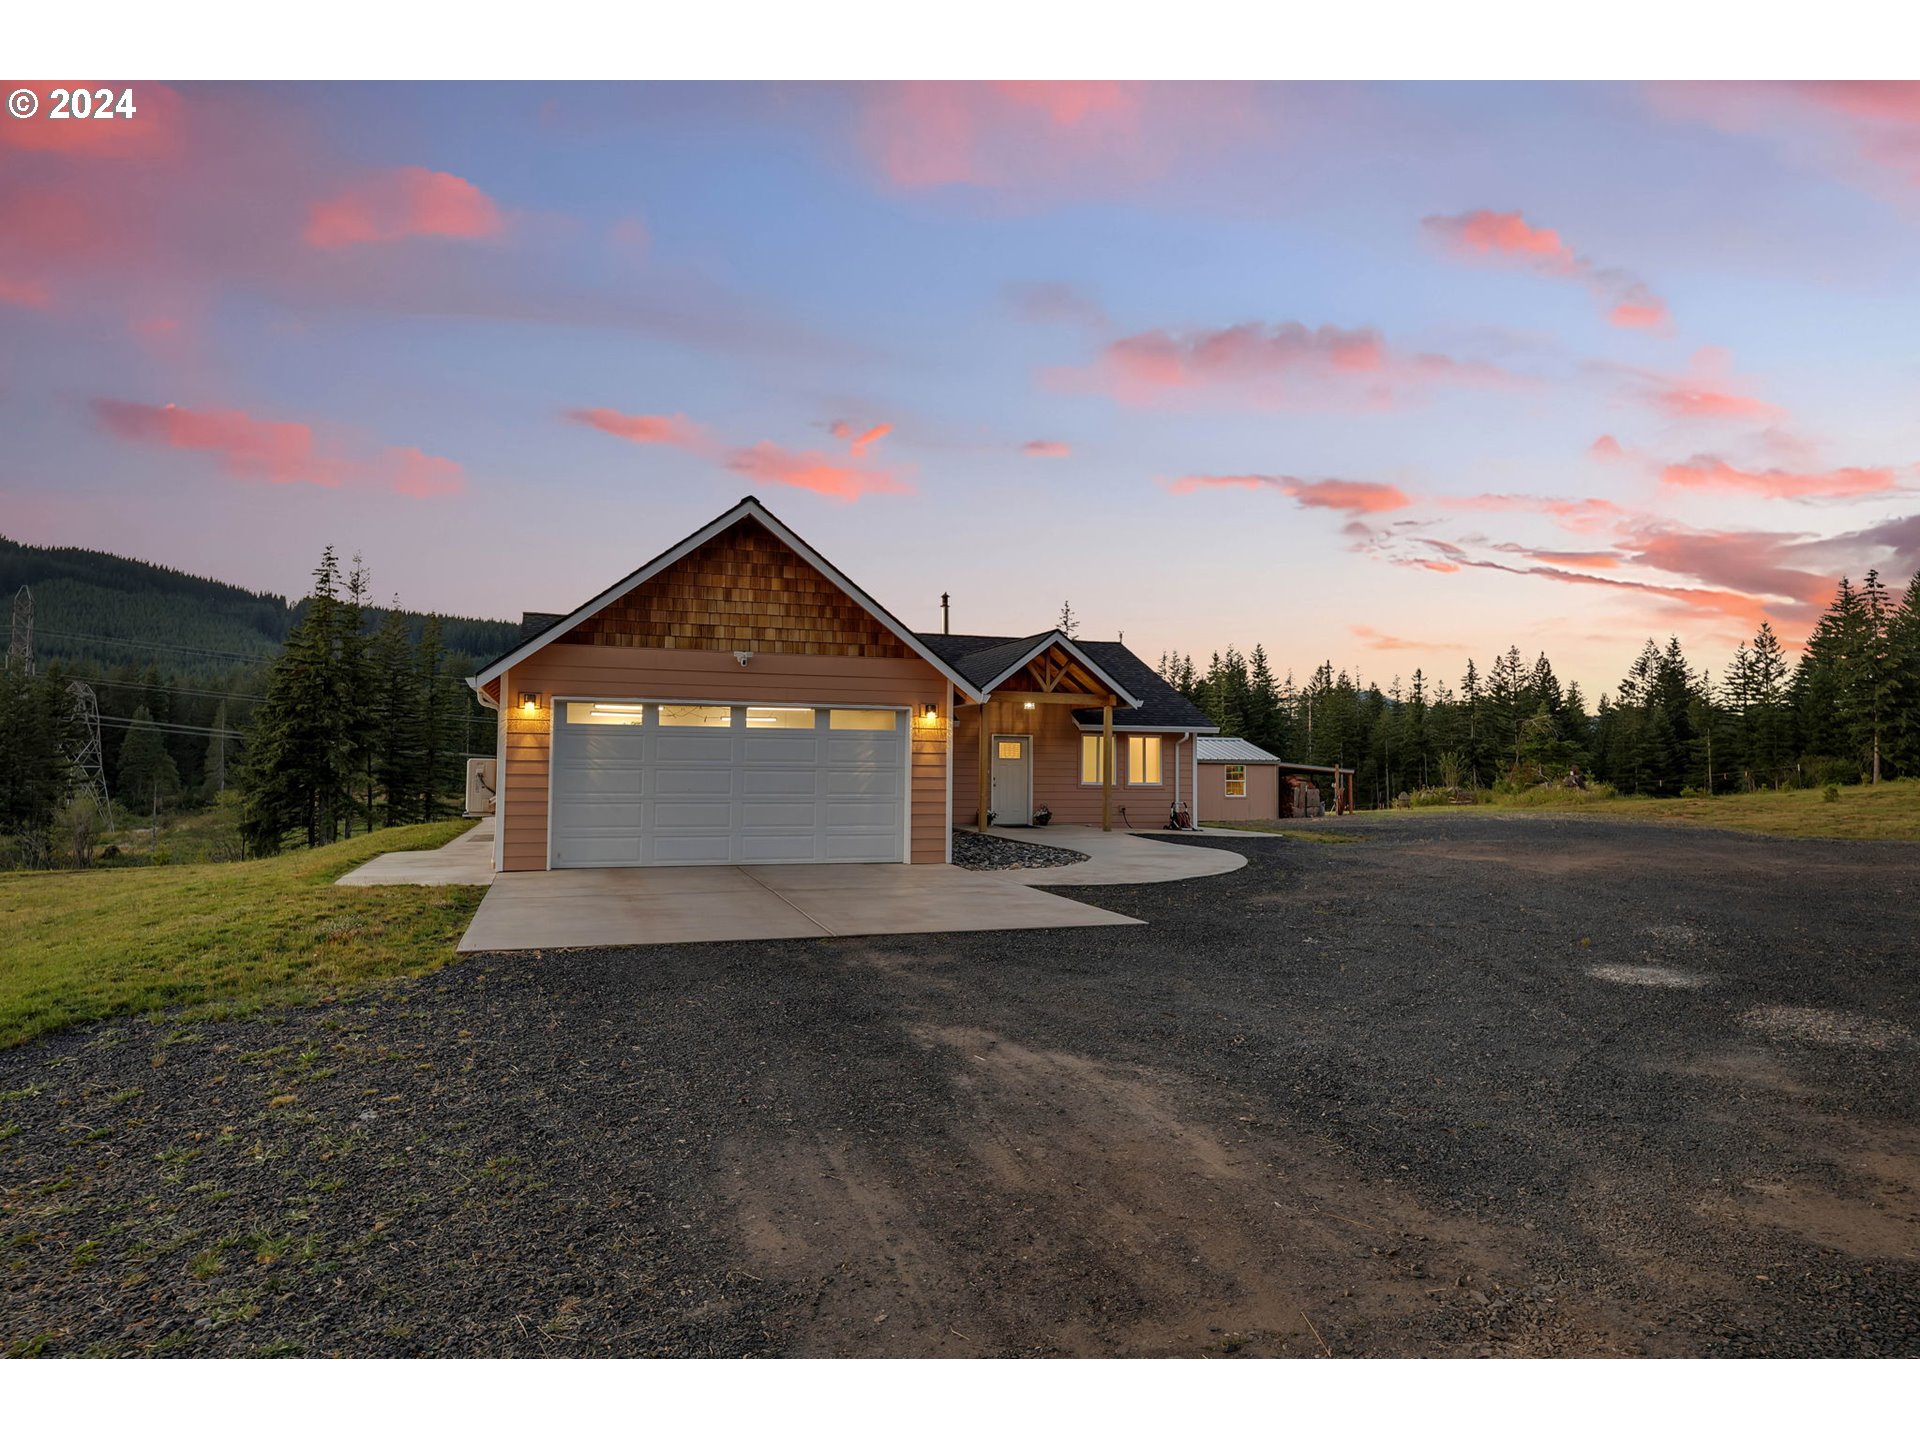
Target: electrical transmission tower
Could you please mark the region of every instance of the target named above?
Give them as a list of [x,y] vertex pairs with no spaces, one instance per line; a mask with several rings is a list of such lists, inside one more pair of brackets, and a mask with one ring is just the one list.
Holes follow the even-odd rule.
[[7,664],[8,671],[18,668],[31,677],[34,670],[33,645],[33,623],[34,619],[33,598],[27,585],[22,585],[14,596]]
[[100,720],[96,696],[91,686],[76,679],[68,685],[78,746],[73,762],[73,784],[76,791],[84,789],[93,799],[103,825],[111,825],[111,812],[105,772]]

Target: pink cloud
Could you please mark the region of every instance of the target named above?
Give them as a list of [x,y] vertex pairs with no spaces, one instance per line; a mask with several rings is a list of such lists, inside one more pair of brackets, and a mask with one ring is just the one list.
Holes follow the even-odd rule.
[[1071,446],[1065,442],[1049,440],[1030,440],[1020,447],[1023,454],[1039,458],[1067,458],[1072,454]]
[[1439,497],[1437,503],[1448,508],[1476,511],[1505,511],[1537,513],[1553,519],[1570,532],[1580,534],[1597,533],[1613,527],[1626,518],[1629,512],[1613,501],[1597,497],[1575,499],[1515,494],[1483,494],[1471,496]]
[[1125,405],[1150,405],[1192,398],[1218,398],[1259,407],[1299,403],[1338,403],[1343,400],[1369,407],[1390,406],[1435,384],[1480,385],[1515,383],[1515,377],[1491,365],[1428,353],[1405,354],[1392,349],[1377,329],[1252,322],[1216,329],[1188,331],[1148,330],[1106,343],[1091,366],[1052,370],[1043,378],[1056,388],[1102,392]]
[[1233,143],[1259,134],[1246,87],[1230,84],[1195,85],[1097,80],[1091,81],[912,82],[864,84],[853,92],[859,107],[856,144],[888,185],[911,190],[953,186],[1022,190],[1049,198],[1065,193],[1136,188],[1204,163]]
[[643,254],[651,247],[651,235],[649,229],[643,221],[636,218],[626,218],[614,223],[609,232],[609,239],[614,245],[638,255]]
[[857,457],[864,455],[867,449],[892,432],[894,426],[889,423],[880,423],[865,430],[856,432],[856,428],[850,421],[836,420],[829,426],[829,431],[834,437],[848,442],[851,454]]
[[347,484],[385,489],[419,499],[458,494],[465,486],[459,463],[409,447],[390,447],[368,461],[321,448],[312,427],[301,422],[260,420],[243,411],[197,411],[175,405],[155,406],[106,398],[93,401],[93,413],[106,431],[122,441],[211,454],[223,472],[236,478],[262,480],[277,485],[306,484],[335,489]]
[[1452,216],[1436,215],[1426,217],[1421,224],[1444,243],[1451,252],[1464,258],[1518,264],[1553,277],[1575,280],[1585,285],[1603,308],[1609,323],[1622,328],[1666,330],[1672,325],[1668,305],[1631,273],[1577,255],[1555,230],[1529,224],[1520,211],[1502,212],[1479,209]]
[[1382,483],[1334,479],[1307,481],[1283,475],[1242,474],[1238,475],[1194,475],[1181,477],[1168,483],[1168,491],[1179,496],[1207,489],[1236,488],[1275,490],[1295,499],[1302,507],[1330,509],[1356,515],[1388,512],[1408,507],[1412,502],[1406,494],[1396,487]]
[[1501,212],[1479,209],[1456,216],[1428,216],[1421,224],[1458,251],[1475,256],[1517,256],[1546,267],[1569,270],[1577,263],[1574,253],[1554,230],[1528,225],[1520,211]]
[[842,463],[817,451],[793,451],[766,441],[730,453],[726,468],[755,481],[793,487],[843,501],[852,501],[870,494],[910,494],[912,488],[888,471]]
[[1645,88],[1657,111],[1676,119],[1704,123],[1726,132],[1770,137],[1797,162],[1822,164],[1842,177],[1881,186],[1889,178],[1902,188],[1920,185],[1920,83],[1904,80],[1849,81],[1798,80],[1792,81],[1663,83]]
[[0,305],[8,305],[21,308],[42,309],[50,308],[53,303],[53,295],[49,287],[38,281],[15,279],[0,275]]
[[1701,455],[1681,464],[1667,465],[1660,474],[1663,485],[1678,489],[1731,491],[1775,499],[1845,499],[1890,492],[1898,488],[1895,473],[1891,467],[1858,468],[1850,467],[1814,473],[1799,473],[1778,469],[1759,471],[1739,469],[1713,456]]
[[1611,434],[1602,434],[1589,446],[1589,452],[1594,458],[1607,461],[1616,461],[1626,458],[1626,451]]
[[1720,347],[1703,347],[1695,352],[1684,375],[1676,376],[1633,370],[1626,371],[1631,396],[1673,419],[1769,422],[1784,419],[1787,411],[1748,393],[1732,374],[1729,353]]
[[715,448],[704,427],[692,421],[685,415],[629,414],[605,408],[583,408],[565,412],[566,418],[638,444],[661,444],[703,453],[710,452]]
[[330,249],[423,236],[474,239],[498,236],[505,224],[497,204],[470,182],[456,175],[405,165],[379,172],[311,207],[303,239],[313,248]]
[[1426,642],[1407,639],[1382,632],[1370,626],[1351,623],[1347,629],[1370,649],[1385,651],[1425,651],[1435,648]]

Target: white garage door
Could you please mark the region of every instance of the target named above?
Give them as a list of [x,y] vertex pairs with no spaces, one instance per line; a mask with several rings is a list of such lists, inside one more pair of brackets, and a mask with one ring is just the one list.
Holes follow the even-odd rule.
[[907,716],[903,710],[775,704],[705,705],[647,701],[558,701],[555,706],[551,782],[551,863],[554,868],[795,862],[896,862],[905,859]]

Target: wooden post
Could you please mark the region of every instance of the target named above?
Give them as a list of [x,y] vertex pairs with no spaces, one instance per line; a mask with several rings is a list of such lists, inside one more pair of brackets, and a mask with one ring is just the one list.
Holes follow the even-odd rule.
[[978,708],[979,724],[978,761],[978,831],[983,834],[987,832],[989,820],[990,788],[990,729],[987,703],[983,701]]
[[1102,795],[1103,831],[1111,831],[1112,825],[1114,772],[1117,758],[1114,753],[1113,718],[1113,706],[1109,696],[1109,703],[1102,706]]

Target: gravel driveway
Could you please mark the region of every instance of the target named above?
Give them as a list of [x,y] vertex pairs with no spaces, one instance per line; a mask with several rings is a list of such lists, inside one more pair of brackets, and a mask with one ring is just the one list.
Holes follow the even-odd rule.
[[1268,1355],[1920,1354],[1920,964],[1920,846],[1793,842],[1578,819],[1452,815],[1370,827],[1365,845],[1210,839],[1160,841],[1241,849],[1246,869],[1178,884],[1074,892],[1149,926],[480,957],[377,997],[222,1023],[124,1022],[0,1054],[0,1351],[53,1354]]

